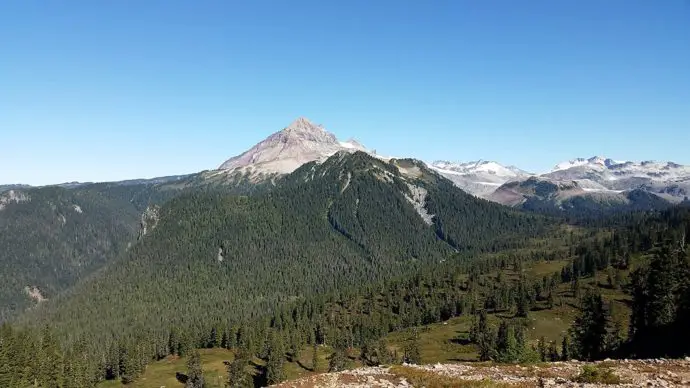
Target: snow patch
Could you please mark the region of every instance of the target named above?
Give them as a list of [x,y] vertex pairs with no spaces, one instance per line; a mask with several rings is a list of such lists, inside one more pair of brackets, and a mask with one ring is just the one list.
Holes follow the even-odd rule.
[[78,205],[74,204],[76,205],[73,205],[73,207],[74,211],[80,214],[84,213],[83,212],[82,208]]

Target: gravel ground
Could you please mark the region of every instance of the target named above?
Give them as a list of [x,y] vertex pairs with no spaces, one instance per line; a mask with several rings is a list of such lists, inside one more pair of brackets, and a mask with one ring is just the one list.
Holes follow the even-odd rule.
[[[548,363],[532,365],[507,365],[476,363],[421,365],[405,365],[401,367],[369,367],[340,372],[314,375],[293,381],[285,382],[276,386],[282,388],[342,387],[347,388],[382,387],[396,388],[413,387],[406,377],[411,373],[421,372],[427,375],[443,377],[446,383],[438,386],[462,387],[473,382],[490,381],[499,387],[527,388],[532,387],[570,387],[587,388],[610,387],[690,387],[690,357],[682,360],[655,359],[647,360],[609,360],[593,363],[587,363],[575,361]],[[615,384],[580,383],[574,381],[586,365],[594,366],[599,370],[608,370],[621,379],[621,383]]]

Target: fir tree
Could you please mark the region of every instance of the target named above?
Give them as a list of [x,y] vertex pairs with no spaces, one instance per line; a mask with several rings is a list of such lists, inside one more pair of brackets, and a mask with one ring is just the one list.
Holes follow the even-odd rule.
[[285,353],[282,339],[278,335],[274,334],[269,342],[266,367],[266,376],[268,384],[276,384],[284,380],[285,376],[283,368]]
[[204,388],[205,386],[200,356],[198,350],[193,350],[190,355],[187,361],[188,378],[184,388]]
[[550,342],[549,347],[549,361],[554,362],[558,361],[561,359],[559,355],[556,342]]
[[595,360],[601,358],[606,350],[607,328],[609,321],[609,316],[604,306],[601,295],[593,291],[588,291],[582,301],[582,306],[579,314],[576,318],[570,330],[573,341],[574,348],[578,357],[587,360]]
[[380,339],[377,345],[377,357],[379,365],[387,365],[392,363],[395,357],[391,353],[386,344],[385,340]]
[[567,335],[562,339],[561,348],[561,360],[564,361],[569,361],[571,355],[570,350],[570,346]]
[[496,344],[496,352],[497,354],[496,361],[508,363],[517,361],[519,357],[519,351],[517,342],[513,331],[506,320],[502,320],[500,324],[497,332],[495,344]]
[[419,335],[417,330],[415,329],[412,334],[405,349],[404,362],[411,364],[421,364],[421,355],[419,345]]
[[346,351],[344,345],[339,343],[335,347],[333,354],[330,356],[329,365],[329,372],[336,372],[341,371],[345,369],[347,360],[346,355]]
[[488,361],[494,359],[496,356],[495,347],[495,336],[492,329],[489,326],[486,311],[482,310],[480,312],[476,330],[477,345],[479,349],[479,357],[481,361]]
[[318,345],[314,342],[312,346],[312,371],[315,372],[319,371],[320,367],[320,361],[318,353]]
[[238,354],[233,362],[228,365],[228,388],[254,388],[253,378],[247,371],[248,364],[248,360],[244,354]]
[[548,361],[549,357],[548,349],[545,337],[542,336],[539,340],[538,343],[538,351],[541,361],[544,362]]

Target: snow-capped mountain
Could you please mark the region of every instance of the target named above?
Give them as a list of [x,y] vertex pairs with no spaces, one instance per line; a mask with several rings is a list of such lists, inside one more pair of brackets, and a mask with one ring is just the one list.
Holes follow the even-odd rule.
[[474,195],[481,197],[487,197],[503,184],[507,182],[518,180],[532,175],[514,166],[505,166],[493,161],[488,161],[480,160],[471,162],[459,163],[444,161],[436,161],[429,164],[430,167],[445,177],[452,181],[460,188]]
[[600,157],[593,157],[588,159],[581,158],[557,164],[551,172],[542,175],[542,177],[558,180],[573,180],[586,183],[583,187],[599,186],[599,190],[623,191],[641,189],[660,195],[682,198],[690,192],[690,167],[671,162],[641,161],[643,162],[621,161]]
[[[574,205],[573,199],[580,198],[580,203],[603,204],[610,206],[625,206],[631,209],[659,208],[662,204],[677,203],[686,199],[690,194],[690,167],[671,162],[662,162],[646,161],[640,162],[622,161],[597,156],[589,158],[580,158],[557,164],[550,172],[532,177],[522,178],[514,182],[506,182],[485,198],[513,206],[545,207],[561,208]],[[568,201],[572,205],[563,205]]]
[[[638,162],[622,161],[596,156],[589,158],[579,158],[559,163],[549,172],[542,174],[532,174],[513,166],[506,166],[496,162],[483,160],[460,163],[441,160],[426,164],[433,170],[453,182],[456,186],[473,195],[513,206],[520,206],[526,203],[531,206],[540,201],[558,203],[580,197],[611,203],[621,203],[627,201],[632,192],[634,198],[643,198],[647,204],[650,200],[645,195],[653,195],[652,202],[661,199],[670,202],[679,202],[690,196],[690,167],[670,162],[658,162],[648,161]],[[224,162],[214,174],[237,173],[256,182],[268,177],[290,173],[305,163],[324,160],[340,151],[348,152],[363,151],[383,160],[392,159],[378,155],[355,140],[339,141],[334,134],[304,118],[299,118],[282,130],[271,135],[245,152]],[[641,197],[636,193],[648,193]]]
[[265,174],[270,175],[290,173],[305,163],[324,160],[339,151],[353,152],[358,151],[370,152],[362,145],[353,139],[343,142],[339,141],[334,134],[327,132],[323,126],[314,124],[306,118],[300,117],[282,130],[271,135],[251,148],[247,151],[224,162],[218,169],[233,172],[238,171],[247,172],[253,175]]
[[630,177],[634,177],[647,178],[657,180],[670,180],[687,178],[690,174],[690,166],[686,166],[671,162],[641,161],[643,162],[621,161],[596,156],[588,159],[581,158],[557,164],[553,170],[545,175],[553,174],[557,174],[563,171],[569,171],[573,174],[577,174],[584,170],[590,170],[600,172],[606,176],[608,180],[615,180]]
[[594,168],[602,168],[620,164],[628,163],[624,161],[617,161],[599,156],[595,156],[587,159],[585,158],[578,158],[557,164],[551,171],[552,172],[566,170],[571,168],[576,167],[588,166]]

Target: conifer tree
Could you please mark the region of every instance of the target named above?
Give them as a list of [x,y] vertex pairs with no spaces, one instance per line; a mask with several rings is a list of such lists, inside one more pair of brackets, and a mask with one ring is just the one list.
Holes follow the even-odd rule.
[[601,358],[606,350],[607,328],[609,321],[609,316],[604,306],[601,295],[593,291],[588,291],[582,301],[582,307],[570,330],[576,355],[580,358],[587,360],[595,360]]
[[482,310],[479,315],[479,319],[477,321],[476,336],[477,340],[476,342],[479,349],[479,357],[481,361],[487,361],[495,359],[496,355],[495,346],[495,336],[493,331],[489,326],[486,311]]
[[346,366],[346,356],[345,352],[346,352],[344,345],[339,343],[335,347],[334,352],[331,356],[329,362],[329,372],[336,372],[344,370]]
[[387,346],[385,340],[380,339],[377,345],[377,357],[379,365],[387,365],[393,362],[394,358]]
[[520,352],[513,328],[509,325],[507,320],[502,320],[499,326],[496,337],[496,361],[508,363],[518,361]]
[[254,388],[253,378],[246,370],[248,366],[248,359],[246,355],[240,352],[239,351],[234,361],[228,365],[228,388]]
[[188,378],[184,388],[204,388],[205,386],[199,351],[195,349],[191,353],[187,361]]
[[561,359],[559,354],[558,351],[556,342],[550,342],[549,347],[549,361],[554,362],[558,361]]
[[313,372],[317,372],[321,368],[320,363],[318,352],[318,345],[314,342],[312,346],[312,370]]
[[418,332],[415,328],[412,334],[405,349],[404,361],[410,364],[421,364],[421,355],[419,345],[419,336]]
[[564,336],[562,340],[561,347],[561,360],[564,361],[569,361],[571,355],[570,351],[570,347],[568,339],[568,336]]
[[284,369],[283,371],[285,353],[282,339],[278,335],[274,333],[269,341],[269,345],[267,354],[266,373],[267,382],[270,384],[277,384],[285,379]]
[[548,349],[545,337],[542,336],[539,340],[538,343],[538,351],[541,361],[544,362],[548,361],[549,356],[548,351]]

